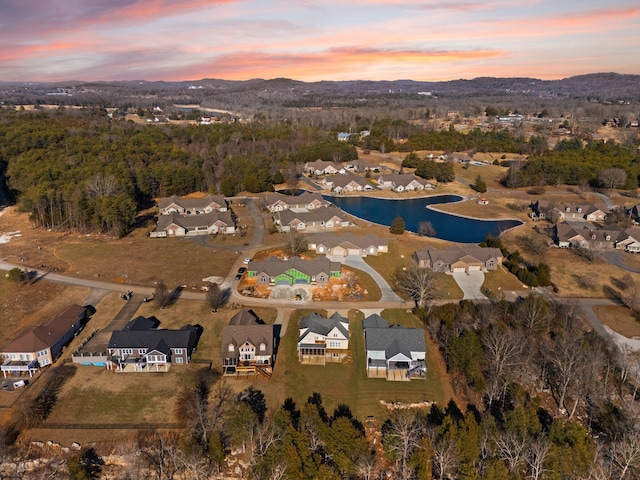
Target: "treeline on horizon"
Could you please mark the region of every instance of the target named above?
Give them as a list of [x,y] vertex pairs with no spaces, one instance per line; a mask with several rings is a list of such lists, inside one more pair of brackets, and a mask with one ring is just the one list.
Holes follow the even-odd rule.
[[[374,120],[368,125],[365,119],[359,119],[363,129],[370,128],[370,135],[359,138],[355,134],[350,142],[337,142],[337,131],[283,122],[230,123],[210,125],[154,125],[138,124],[122,119],[110,119],[104,110],[99,109],[22,112],[5,109],[0,112],[0,171],[5,171],[11,193],[21,209],[30,213],[35,224],[50,228],[67,228],[82,231],[98,231],[117,236],[125,235],[135,224],[136,212],[159,197],[205,191],[231,196],[243,191],[254,193],[273,191],[273,184],[294,183],[303,163],[320,159],[339,162],[357,159],[356,145],[385,152],[426,150],[453,151],[490,151],[530,155],[529,160],[512,168],[507,185],[512,187],[561,183],[574,184],[586,180],[597,186],[599,171],[612,167],[623,168],[627,175],[626,188],[637,188],[640,171],[640,156],[633,148],[613,143],[589,142],[585,147],[580,139],[562,140],[554,150],[548,150],[544,137],[534,135],[528,140],[522,135],[515,136],[503,131],[483,132],[477,129],[465,134],[455,131],[422,131],[402,120]],[[450,171],[436,175],[439,169],[423,168],[419,173],[451,181]]]

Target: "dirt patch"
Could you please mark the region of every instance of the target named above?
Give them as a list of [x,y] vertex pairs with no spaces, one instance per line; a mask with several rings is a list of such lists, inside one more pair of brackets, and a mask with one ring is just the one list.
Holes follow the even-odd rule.
[[601,322],[619,334],[629,338],[640,338],[640,321],[628,308],[621,306],[594,306],[593,309]]

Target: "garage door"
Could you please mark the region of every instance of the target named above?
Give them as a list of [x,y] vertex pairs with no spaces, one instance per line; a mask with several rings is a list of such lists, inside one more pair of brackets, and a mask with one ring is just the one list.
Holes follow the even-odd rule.
[[473,266],[469,266],[468,270],[471,271],[477,271],[481,270],[481,267],[478,265],[471,265]]
[[355,256],[360,256],[361,252],[360,249],[349,249],[348,251],[348,255]]
[[453,267],[453,272],[464,272],[466,271],[464,267],[455,267],[454,269]]
[[276,282],[276,285],[280,286],[283,285],[290,285],[289,281],[288,281],[284,279],[281,279]]
[[296,279],[295,282],[295,284],[306,284],[309,282],[305,279]]

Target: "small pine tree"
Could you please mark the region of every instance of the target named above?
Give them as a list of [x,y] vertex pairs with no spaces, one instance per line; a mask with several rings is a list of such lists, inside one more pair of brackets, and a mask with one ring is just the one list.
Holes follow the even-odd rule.
[[403,234],[405,230],[405,223],[404,219],[400,216],[397,216],[392,220],[390,228],[390,232],[393,234]]
[[484,193],[487,191],[487,187],[486,182],[482,179],[480,175],[478,175],[475,180],[473,187],[474,190],[480,193]]

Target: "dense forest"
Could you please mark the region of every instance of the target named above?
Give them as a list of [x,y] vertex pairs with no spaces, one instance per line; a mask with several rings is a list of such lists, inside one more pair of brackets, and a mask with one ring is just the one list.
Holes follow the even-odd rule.
[[[467,135],[453,130],[438,131],[403,120],[375,119],[356,116],[331,130],[284,121],[257,120],[250,123],[231,122],[210,125],[136,124],[121,117],[110,118],[102,109],[67,110],[62,107],[54,111],[18,111],[3,109],[0,113],[0,173],[5,171],[10,192],[21,209],[30,213],[34,223],[45,227],[104,232],[116,236],[123,236],[134,226],[137,211],[159,197],[205,191],[231,196],[243,191],[255,193],[273,190],[273,185],[285,182],[295,184],[302,163],[319,159],[339,162],[357,159],[356,146],[387,152],[398,150],[412,152],[416,150],[515,152],[530,155],[527,162],[512,163],[504,182],[507,187],[534,185],[585,183],[604,188],[637,188],[640,172],[640,157],[634,144],[591,142],[585,145],[577,138],[560,141],[553,150],[547,150],[546,140],[536,134],[527,139],[520,133],[473,130]],[[423,159],[410,152],[404,166],[416,167],[416,175],[445,182],[454,180],[452,165]],[[349,126],[359,131],[369,128],[370,134],[365,136],[353,135],[350,142],[338,142],[335,134]]]

